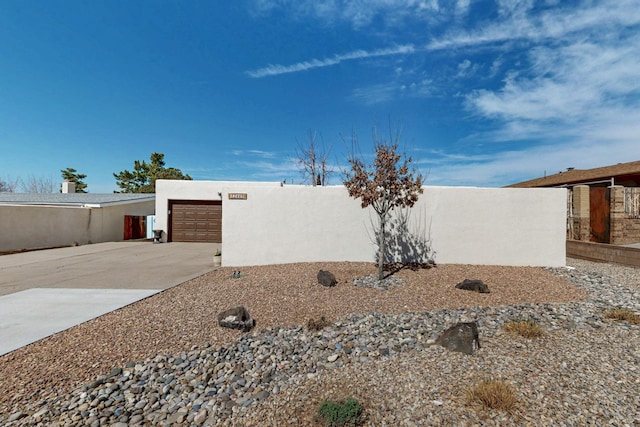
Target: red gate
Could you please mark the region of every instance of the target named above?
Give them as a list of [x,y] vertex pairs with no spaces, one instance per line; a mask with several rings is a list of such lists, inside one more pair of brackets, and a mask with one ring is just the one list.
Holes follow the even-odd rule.
[[141,239],[146,237],[146,217],[142,216],[133,216],[125,215],[124,220],[124,240],[137,239]]

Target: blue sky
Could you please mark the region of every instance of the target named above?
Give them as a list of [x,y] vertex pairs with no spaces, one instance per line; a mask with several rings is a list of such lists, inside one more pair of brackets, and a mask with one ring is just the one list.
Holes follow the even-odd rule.
[[390,124],[402,126],[402,149],[411,154],[430,185],[501,186],[574,167],[589,168],[640,159],[640,0],[597,1],[351,0],[125,1],[65,1],[0,0],[0,179],[39,177],[60,180],[60,170],[70,166],[85,174],[89,192],[111,192],[117,188],[112,173],[132,168],[134,160],[148,160],[151,151],[164,152],[167,163],[200,180],[301,181],[293,159],[298,143],[304,143],[310,128],[318,131],[334,165],[344,166],[348,147],[339,136],[357,134],[362,153],[372,152],[371,129],[376,122],[384,134]]

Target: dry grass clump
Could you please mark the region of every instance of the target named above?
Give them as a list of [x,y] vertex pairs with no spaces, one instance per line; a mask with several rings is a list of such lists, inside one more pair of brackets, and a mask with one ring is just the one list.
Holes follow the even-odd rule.
[[307,329],[310,331],[319,331],[325,328],[326,327],[331,325],[331,321],[330,323],[324,316],[322,316],[318,319],[314,319],[312,318],[308,319],[307,324]]
[[621,308],[613,309],[606,313],[605,317],[612,319],[625,321],[631,324],[640,325],[640,315],[636,314],[628,309]]
[[511,384],[501,381],[489,379],[481,380],[474,388],[467,391],[467,399],[469,403],[473,403],[480,402],[484,407],[497,410],[510,411],[514,409],[517,401],[515,388]]
[[542,336],[544,332],[540,326],[536,322],[532,321],[513,321],[505,323],[504,330],[508,332],[520,335],[526,338],[537,338]]

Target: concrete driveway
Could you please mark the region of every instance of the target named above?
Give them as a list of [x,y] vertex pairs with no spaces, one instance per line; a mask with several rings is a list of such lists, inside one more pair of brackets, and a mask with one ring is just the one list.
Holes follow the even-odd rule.
[[134,302],[213,270],[212,256],[220,244],[184,243],[154,244],[150,242],[130,241],[98,244],[30,252],[0,256],[0,355],[4,354],[45,337]]

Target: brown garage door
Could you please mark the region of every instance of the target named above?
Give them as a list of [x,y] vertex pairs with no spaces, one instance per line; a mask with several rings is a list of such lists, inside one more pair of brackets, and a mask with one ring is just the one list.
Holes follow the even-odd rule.
[[170,226],[169,235],[169,241],[182,242],[199,242],[222,243],[221,224],[222,226],[222,208],[221,201],[189,201],[169,200],[169,222]]

